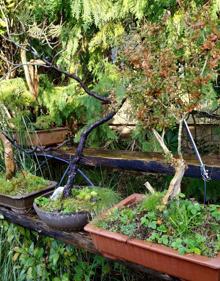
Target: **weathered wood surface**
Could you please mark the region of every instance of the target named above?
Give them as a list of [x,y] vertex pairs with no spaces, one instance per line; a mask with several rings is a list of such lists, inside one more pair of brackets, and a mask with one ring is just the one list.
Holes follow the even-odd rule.
[[[55,230],[49,227],[38,218],[33,212],[33,211],[27,214],[18,214],[9,209],[0,206],[0,212],[5,218],[13,223],[35,231],[42,235],[45,235],[63,241],[64,243],[73,245],[79,248],[82,248],[87,251],[93,253],[101,255],[95,248],[90,237],[87,233],[83,232],[67,232]],[[148,274],[152,275],[161,280],[165,280],[169,281],[178,280],[175,278],[173,278],[165,274],[162,274],[158,272],[145,268],[142,266],[130,263],[131,262],[126,262],[118,261],[137,271],[141,271]]]
[[[99,167],[101,166],[106,167],[146,172],[152,173],[156,173],[173,174],[174,172],[173,168],[166,163],[162,154],[160,153],[147,153],[127,151],[114,151],[98,149],[84,149],[84,155],[79,163],[90,166]],[[212,179],[216,179],[220,180],[220,155],[210,155],[202,157],[202,158],[207,168]],[[195,156],[184,155],[184,158],[188,164],[188,168],[185,173],[185,176],[201,178],[201,175],[199,163]],[[61,158],[65,161],[68,162],[70,158],[74,153],[74,149],[67,150],[51,151],[46,153],[52,158]]]
[[55,230],[49,227],[38,218],[33,212],[33,211],[28,214],[20,214],[16,213],[9,209],[2,207],[0,207],[0,212],[4,217],[4,218],[9,220],[13,223],[35,231],[42,235],[49,236],[62,241],[69,244],[72,244],[79,248],[83,248],[88,251],[92,253],[97,253],[97,252],[89,236],[84,232],[72,232],[72,233],[61,231]]

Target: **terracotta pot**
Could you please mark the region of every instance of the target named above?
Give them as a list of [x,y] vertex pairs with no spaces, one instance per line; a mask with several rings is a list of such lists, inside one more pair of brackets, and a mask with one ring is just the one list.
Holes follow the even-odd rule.
[[62,127],[60,128],[54,128],[46,130],[37,130],[33,132],[24,133],[24,136],[19,136],[19,134],[16,134],[16,138],[19,143],[29,146],[48,146],[58,144],[63,142],[70,133],[70,130],[66,127]]
[[11,208],[14,212],[21,214],[23,214],[27,212],[32,208],[34,199],[54,189],[57,183],[51,181],[45,188],[39,191],[36,191],[28,194],[16,196],[12,196],[4,194],[0,194],[0,205]]
[[[99,228],[91,223],[85,226],[84,230],[90,232],[93,242],[98,250],[105,256],[113,257],[116,259],[125,260],[171,275],[185,280],[198,281],[220,281],[220,255],[214,258],[210,258],[198,255],[186,254],[188,255],[180,255],[177,251],[162,245],[151,243],[136,239],[131,239],[127,236],[122,235]],[[118,204],[117,207],[123,206],[140,201],[143,195],[137,194],[133,194]],[[103,216],[108,215],[105,212]]]

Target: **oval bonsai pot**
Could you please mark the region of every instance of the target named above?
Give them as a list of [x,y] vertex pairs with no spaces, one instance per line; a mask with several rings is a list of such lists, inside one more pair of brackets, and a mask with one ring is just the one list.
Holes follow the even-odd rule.
[[7,207],[8,207],[14,211],[15,212],[21,214],[27,213],[33,206],[34,199],[54,189],[57,183],[53,181],[50,181],[48,185],[43,189],[38,191],[35,191],[28,194],[22,195],[12,196],[0,193],[0,205]]
[[69,214],[62,214],[58,212],[48,212],[41,209],[34,203],[33,205],[35,210],[37,214],[40,218],[43,221],[49,226],[56,229],[68,231],[77,231],[82,230],[84,226],[88,223],[91,216],[89,212],[81,211],[83,212],[77,212]]
[[[102,253],[104,256],[113,257],[116,259],[129,261],[141,265],[185,280],[198,281],[220,281],[220,253],[217,257],[211,258],[193,254],[181,255],[175,250],[161,245],[137,239],[131,239],[127,236],[102,229],[97,227],[94,224],[90,223],[85,226],[84,230],[90,233],[94,244],[98,251]],[[133,194],[114,207],[125,206],[140,201],[143,195],[137,194]],[[106,212],[100,216],[102,217],[107,216],[107,212]]]

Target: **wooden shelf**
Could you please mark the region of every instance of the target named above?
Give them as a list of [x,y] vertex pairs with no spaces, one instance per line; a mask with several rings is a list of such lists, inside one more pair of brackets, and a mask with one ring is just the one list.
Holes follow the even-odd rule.
[[[84,149],[84,155],[81,160],[79,164],[96,167],[101,167],[99,166],[121,169],[139,171],[152,173],[156,173],[173,174],[174,171],[172,167],[166,163],[162,154],[160,153],[148,153],[125,151],[114,151],[98,149]],[[210,175],[212,179],[220,180],[220,155],[210,155],[202,157],[202,158]],[[188,155],[184,155],[184,159],[186,160],[188,167],[185,173],[185,176],[192,177],[201,178],[201,175],[199,163],[195,156]],[[72,155],[74,155],[75,149],[65,150],[53,151],[47,152],[48,157],[56,159],[60,158],[68,163]],[[39,156],[45,156],[41,153],[38,153]]]

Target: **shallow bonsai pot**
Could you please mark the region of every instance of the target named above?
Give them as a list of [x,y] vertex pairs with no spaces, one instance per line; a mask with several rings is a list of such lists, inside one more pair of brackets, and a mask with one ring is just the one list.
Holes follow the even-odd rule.
[[91,217],[89,212],[78,212],[70,214],[63,214],[56,212],[48,212],[41,209],[34,203],[33,205],[36,212],[40,219],[46,223],[49,226],[56,229],[68,231],[78,231],[83,229],[83,228],[88,222],[90,218]]
[[[66,127],[60,127],[58,128],[54,128],[46,130],[37,130],[33,132],[31,131],[27,133],[25,133],[25,142],[24,144],[28,146],[48,146],[58,144],[63,142],[70,133],[70,130]],[[22,142],[22,138],[20,138],[18,134],[16,134],[16,138],[20,144]]]
[[[199,281],[220,281],[220,253],[216,258],[211,258],[198,255],[186,254],[188,255],[180,255],[177,251],[165,246],[136,239],[131,239],[127,236],[123,235],[123,239],[121,239],[120,244],[118,241],[122,235],[96,227],[91,223],[86,225],[84,229],[91,234],[93,242],[98,250],[105,256],[113,256],[115,259],[126,260],[170,275],[175,276],[184,280]],[[139,194],[134,194],[119,203],[116,207],[125,206],[134,202],[140,201],[143,196]],[[106,212],[101,216],[107,216]]]
[[38,191],[32,192],[28,194],[16,196],[12,196],[0,193],[0,205],[3,206],[11,208],[14,212],[16,212],[20,214],[23,214],[29,211],[33,206],[34,199],[54,189],[57,183],[52,181],[50,181],[48,185],[48,186],[43,189]]

